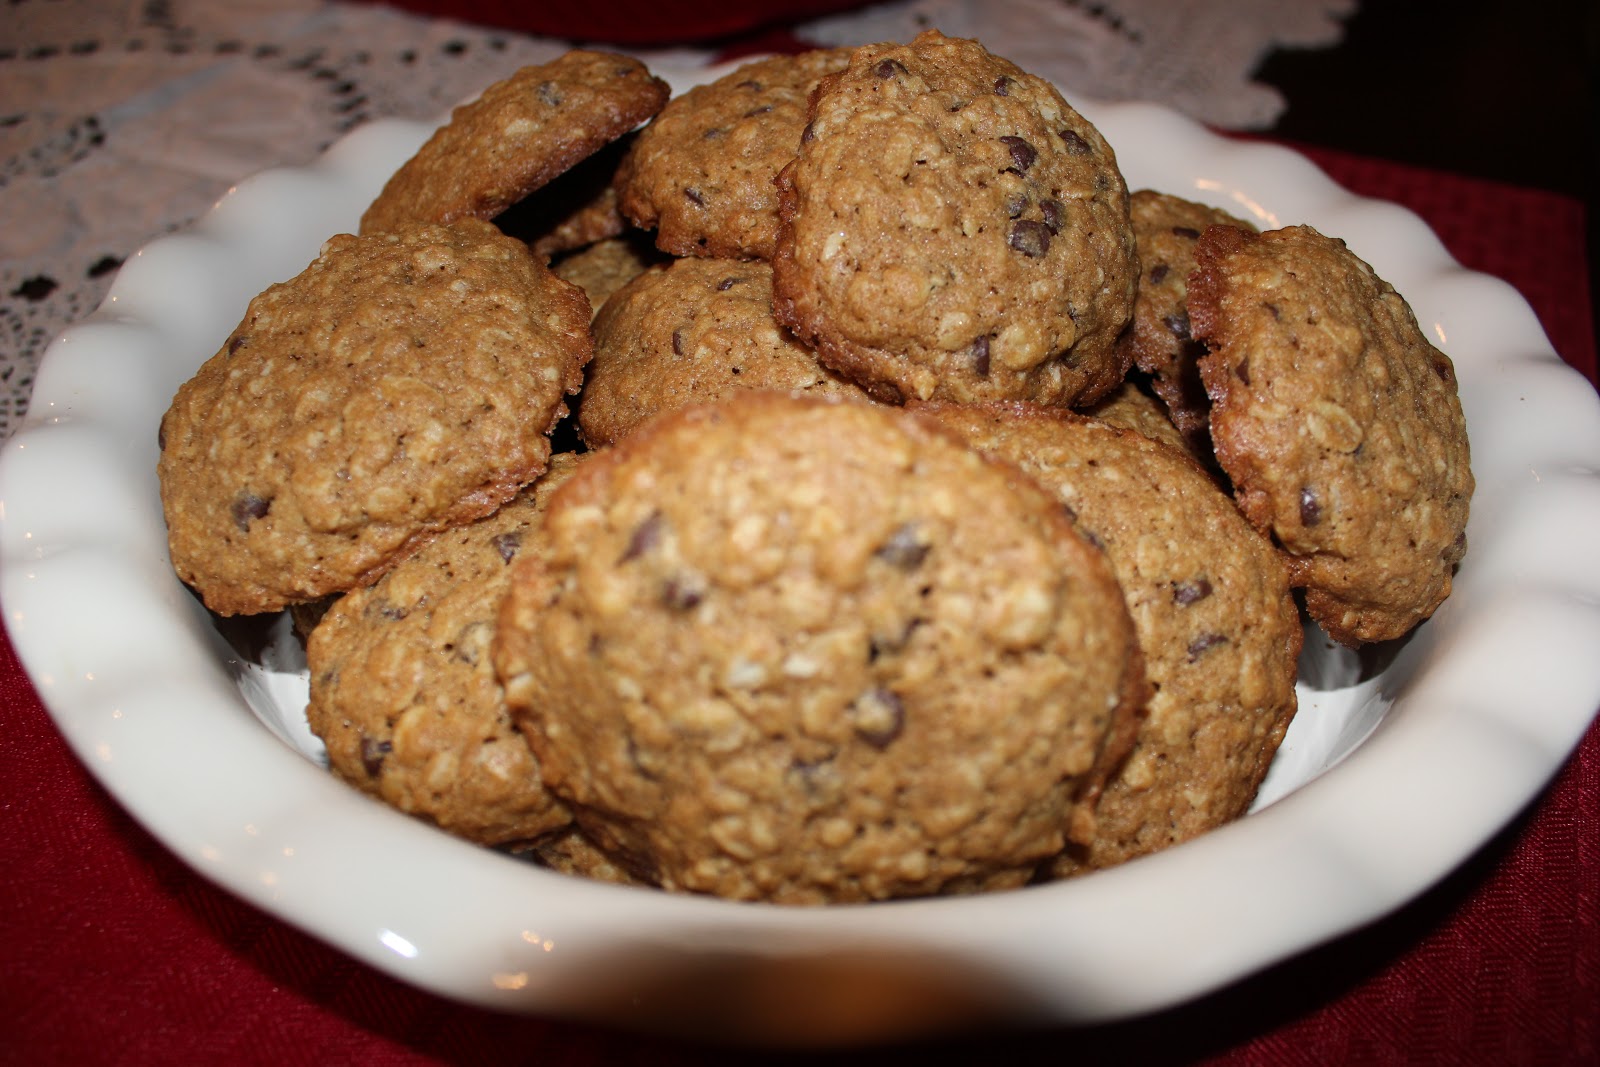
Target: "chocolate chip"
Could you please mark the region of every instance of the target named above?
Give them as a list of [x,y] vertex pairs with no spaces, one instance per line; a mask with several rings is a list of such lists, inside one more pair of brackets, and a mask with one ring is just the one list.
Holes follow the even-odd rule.
[[1447,384],[1452,384],[1456,381],[1452,363],[1446,358],[1442,357],[1433,361],[1432,368],[1441,381]]
[[1170,271],[1170,267],[1164,263],[1153,266],[1149,272],[1148,277],[1150,284],[1155,285],[1159,285],[1163,281]]
[[1025,174],[1037,160],[1037,151],[1029,142],[1019,136],[1005,135],[998,139],[1007,146],[1013,165],[1010,169],[1019,174]]
[[660,511],[654,511],[635,528],[623,553],[617,562],[624,563],[637,558],[652,550],[659,544],[665,523],[664,519]]
[[743,118],[751,118],[773,111],[773,106],[768,104],[757,107],[743,113]]
[[719,281],[715,288],[717,292],[724,292],[744,279],[736,277],[728,277]]
[[990,339],[986,334],[977,338],[973,343],[970,350],[972,358],[973,370],[979,377],[987,377],[990,371]]
[[1008,96],[1013,80],[1008,76],[1001,76],[994,81],[993,90],[998,96]]
[[1065,217],[1065,208],[1059,201],[1047,198],[1041,201],[1040,206],[1044,223],[1048,227],[1052,234],[1059,234]]
[[507,532],[494,537],[491,543],[504,562],[509,564],[515,556],[520,546],[522,537],[521,532]]
[[1173,335],[1180,340],[1189,340],[1191,336],[1191,326],[1189,318],[1186,312],[1181,311],[1164,317],[1162,321]]
[[1215,633],[1207,633],[1201,635],[1189,643],[1187,650],[1189,662],[1193,662],[1201,655],[1213,648],[1226,643],[1228,639],[1224,635]]
[[671,339],[671,347],[675,355],[684,356],[683,329],[677,328],[672,332]]
[[916,523],[906,523],[897,528],[885,543],[876,550],[875,556],[896,568],[907,571],[915,570],[923,563],[932,547],[921,537]]
[[905,713],[903,702],[893,691],[883,687],[874,687],[864,692],[846,711],[857,736],[869,745],[882,751],[903,733]]
[[559,85],[555,82],[547,81],[539,84],[536,90],[538,98],[545,104],[552,107],[559,106],[563,101],[564,95]]
[[761,82],[753,79],[747,79],[737,83],[736,88],[746,89],[752,91],[760,91],[763,87]]
[[690,611],[701,603],[705,594],[704,580],[691,572],[685,572],[665,581],[662,590],[662,602],[669,608],[680,611]]
[[270,510],[270,501],[250,492],[244,492],[237,496],[231,506],[231,514],[235,524],[241,532],[248,532],[251,521],[266,517]]
[[810,144],[815,138],[814,123],[808,122],[801,132],[800,140],[802,144]]
[[1210,596],[1213,592],[1213,588],[1210,582],[1203,577],[1190,582],[1179,583],[1174,587],[1173,598],[1174,602],[1181,606],[1189,606]]
[[1038,258],[1047,254],[1050,245],[1051,231],[1044,223],[1032,220],[1019,219],[1013,222],[1008,239],[1009,247],[1031,258]]
[[1281,316],[1280,308],[1277,305],[1270,302],[1263,302],[1261,306],[1268,311],[1274,320],[1279,320]]
[[1175,226],[1170,229],[1172,234],[1179,237],[1191,240],[1197,240],[1201,235],[1199,231],[1191,227],[1183,226]]
[[1303,527],[1314,527],[1322,521],[1322,507],[1317,495],[1311,487],[1304,487],[1300,493],[1300,517]]
[[1019,194],[1012,194],[1007,198],[1005,207],[1008,218],[1014,219],[1019,217],[1028,207],[1029,201],[1025,195]]
[[1076,155],[1083,155],[1091,152],[1092,148],[1088,141],[1076,132],[1070,129],[1063,129],[1058,133],[1070,153]]
[[1235,368],[1235,375],[1242,383],[1248,386],[1250,383],[1250,371],[1248,358],[1240,361]]
[[386,755],[392,751],[393,746],[391,741],[379,741],[363,736],[360,741],[359,750],[360,757],[363,768],[369,777],[376,778],[379,774]]
[[706,202],[703,194],[697,189],[693,187],[686,187],[683,194],[692,202],[698,206],[704,207]]
[[227,353],[230,357],[235,354],[242,348],[248,346],[250,338],[246,335],[235,335],[229,339],[227,347]]
[[902,63],[892,58],[888,58],[879,62],[874,69],[874,74],[881,79],[887,79],[909,73]]

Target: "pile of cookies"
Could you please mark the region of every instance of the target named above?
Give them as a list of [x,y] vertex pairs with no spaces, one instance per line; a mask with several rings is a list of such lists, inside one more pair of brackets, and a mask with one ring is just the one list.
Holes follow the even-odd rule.
[[159,473],[174,570],[219,615],[294,611],[307,633],[311,723],[340,779],[447,831],[575,875],[739,899],[809,904],[1007,889],[1109,867],[1192,838],[1246,811],[1294,714],[1302,610],[1344,644],[1398,639],[1439,607],[1461,555],[1473,476],[1451,362],[1425,340],[1405,302],[1340,242],[1302,226],[1269,231],[1169,193],[1128,191],[1111,146],[1051,85],[971,42],[927,31],[912,41],[760,59],[676,98],[636,59],[585,50],[521,71],[462,107],[389,181],[352,235],[333,236],[305,272],[256,296],[229,340],[180,390],[162,421]]

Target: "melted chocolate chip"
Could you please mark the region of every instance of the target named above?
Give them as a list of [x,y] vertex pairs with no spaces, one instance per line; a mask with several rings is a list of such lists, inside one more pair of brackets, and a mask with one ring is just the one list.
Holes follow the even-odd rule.
[[1013,222],[1008,238],[1009,247],[1031,258],[1041,258],[1048,253],[1051,235],[1051,231],[1044,223],[1032,220],[1019,219]]
[[663,516],[659,511],[654,511],[635,528],[623,553],[617,562],[621,563],[633,560],[652,550],[659,544],[665,523]]
[[1227,643],[1227,639],[1225,635],[1214,633],[1207,633],[1201,635],[1189,643],[1187,650],[1189,661],[1193,662],[1201,655],[1215,647]]
[[725,292],[744,279],[736,277],[728,277],[719,281],[715,287],[716,291],[721,292]]
[[379,775],[385,758],[393,749],[392,741],[379,741],[363,736],[360,742],[359,753],[363,768],[369,777],[375,778]]
[[248,532],[251,521],[266,517],[270,510],[270,501],[250,492],[244,492],[237,496],[230,507],[231,515],[236,526],[242,532]]
[[1161,284],[1168,274],[1170,270],[1169,265],[1162,263],[1154,266],[1149,272],[1148,277],[1150,284],[1155,285]]
[[1175,236],[1191,240],[1197,240],[1201,235],[1199,231],[1191,227],[1183,226],[1175,226],[1171,228],[1171,233]]
[[814,123],[808,122],[802,131],[800,139],[802,144],[810,144],[815,138]]
[[248,335],[235,335],[229,339],[227,346],[227,353],[230,357],[235,354],[241,349],[249,345],[249,339]]
[[1076,155],[1083,155],[1091,152],[1092,148],[1088,141],[1072,129],[1063,129],[1058,133],[1070,153]]
[[1270,302],[1263,302],[1261,306],[1267,310],[1274,320],[1279,320],[1281,316],[1280,308],[1277,305]]
[[1301,490],[1299,503],[1301,524],[1306,527],[1314,527],[1322,521],[1322,507],[1319,499],[1313,488],[1306,487]]
[[494,537],[491,543],[504,562],[509,564],[515,556],[520,546],[522,538],[521,532],[507,532]]
[[756,107],[743,113],[743,118],[752,118],[773,111],[773,105],[767,104]]
[[874,67],[874,74],[881,79],[887,79],[908,73],[907,68],[897,60],[890,58],[881,61]]
[[662,602],[669,608],[680,611],[692,610],[702,602],[704,595],[701,581],[694,576],[685,574],[667,580],[662,589]]
[[917,523],[906,523],[897,528],[885,543],[876,550],[875,556],[894,567],[907,571],[915,570],[923,563],[931,549],[931,545],[920,538]]
[[1059,201],[1047,198],[1041,201],[1040,206],[1044,223],[1052,234],[1060,234],[1065,215],[1065,208]]
[[539,84],[535,92],[542,103],[552,107],[558,106],[563,102],[564,96],[560,86],[554,82],[547,81]]
[[671,347],[674,354],[680,356],[685,355],[683,337],[683,330],[680,328],[674,330],[671,336]]
[[1248,386],[1250,383],[1250,371],[1248,358],[1240,361],[1235,368],[1235,375],[1242,383]]
[[994,81],[993,90],[997,96],[1008,96],[1013,80],[1007,76],[1001,76]]
[[1173,592],[1173,601],[1181,606],[1189,606],[1210,596],[1213,592],[1213,588],[1210,582],[1203,577],[1190,582],[1177,583]]
[[1029,142],[1019,136],[1005,135],[998,139],[1007,146],[1012,162],[1012,168],[1007,168],[1019,174],[1025,174],[1037,160],[1037,151]]
[[1162,321],[1175,338],[1186,341],[1191,338],[1191,326],[1189,318],[1186,312],[1181,311],[1164,317]]
[[985,335],[977,338],[973,343],[970,350],[972,358],[974,372],[981,377],[987,377],[990,371],[990,338]]
[[704,207],[706,202],[703,194],[697,189],[693,187],[685,187],[684,192],[685,197],[698,206]]

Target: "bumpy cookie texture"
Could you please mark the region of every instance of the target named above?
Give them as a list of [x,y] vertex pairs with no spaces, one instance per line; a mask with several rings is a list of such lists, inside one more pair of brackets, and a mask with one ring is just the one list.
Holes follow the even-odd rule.
[[867,398],[861,390],[820,365],[813,353],[773,320],[771,309],[771,269],[765,262],[685,258],[636,278],[607,301],[594,322],[595,351],[577,415],[583,438],[591,447],[616,442],[653,415],[693,403],[714,401],[738,391],[762,389]]
[[1092,402],[1122,380],[1128,364],[1114,342],[1132,313],[1136,269],[1126,187],[1110,148],[1092,125],[1067,104],[1053,86],[970,42],[927,31],[907,46],[884,44],[858,48],[845,72],[826,77],[818,87],[797,158],[779,176],[781,224],[775,259],[775,313],[830,365],[888,400],[1029,399],[1063,405]]
[[369,237],[335,236],[303,273],[256,296],[223,348],[181,387],[162,421],[158,471],[173,567],[213,611],[226,615],[272,611],[366,584],[437,532],[491,512],[543,471],[551,447],[546,435],[565,412],[564,395],[578,390],[591,349],[588,305],[580,290],[554,277],[521,243],[503,236],[489,223],[468,219],[450,227],[424,226]]
[[790,903],[849,901],[1022,885],[1073,831],[1093,832],[1080,796],[1104,778],[1143,692],[1142,668],[1120,592],[1101,553],[1079,536],[1057,502],[1014,468],[985,459],[936,427],[894,407],[748,392],[731,400],[667,414],[589,463],[552,501],[541,551],[518,563],[500,620],[495,657],[513,709],[538,752],[550,787],[570,802],[594,843],[665,888]]
[[1134,365],[1151,376],[1152,389],[1165,404],[1175,425],[1198,447],[1207,447],[1210,403],[1199,373],[1198,360],[1206,350],[1192,335],[1187,305],[1187,281],[1195,265],[1195,245],[1210,225],[1228,225],[1254,231],[1253,225],[1208,205],[1151,190],[1137,190],[1131,196],[1131,214],[1140,268],[1140,275],[1132,325],[1120,341],[1131,353]]
[[575,823],[524,846],[520,845],[513,850],[515,854],[545,868],[567,875],[616,884],[647,886],[651,883],[639,877],[615,859],[599,849]]
[[1295,685],[1302,630],[1283,564],[1272,544],[1253,529],[1208,473],[1177,449],[1093,419],[1021,405],[958,407],[941,405],[928,410],[978,447],[1018,464],[1061,500],[1105,550],[1127,599],[1153,691],[1131,753],[1100,794],[1093,840],[1071,844],[1052,865],[1057,877],[1108,867],[1192,838],[1242,815],[1250,805],[1297,708]]
[[361,219],[361,233],[383,231],[415,221],[448,222],[463,217],[492,218],[657,113],[670,95],[669,87],[635,59],[610,53],[573,50],[546,64],[527,67],[485,89],[478,98],[455,109],[451,117],[389,180]]
[[1125,429],[1133,430],[1147,437],[1176,448],[1199,460],[1205,460],[1191,445],[1190,441],[1174,424],[1164,404],[1142,388],[1131,377],[1092,405],[1079,409],[1079,413]]
[[624,214],[641,227],[655,230],[658,247],[675,255],[770,259],[779,227],[775,175],[794,157],[807,119],[807,99],[821,76],[845,68],[850,49],[823,49],[796,55],[773,56],[746,64],[713,82],[693,88],[670,101],[639,135],[618,173],[619,204]]
[[625,234],[604,239],[552,261],[551,270],[559,277],[581,288],[589,300],[593,312],[597,314],[612,294],[651,267],[666,265],[666,257],[636,234]]
[[1307,612],[1336,640],[1349,645],[1398,638],[1432,613],[1450,592],[1453,572],[1466,549],[1465,529],[1473,485],[1466,428],[1451,360],[1426,340],[1405,300],[1339,241],[1299,225],[1258,235],[1226,226],[1206,230],[1197,249],[1197,268],[1188,285],[1193,331],[1212,349],[1199,363],[1212,404],[1211,433],[1218,461],[1233,481],[1241,510],[1287,552],[1292,583],[1305,587]]
[[568,809],[545,789],[535,757],[508,714],[490,655],[490,643],[510,567],[525,542],[534,538],[549,495],[577,468],[578,456],[560,453],[541,479],[491,516],[444,533],[371,586],[349,593],[332,606],[312,633],[307,650],[310,689],[308,726],[325,744],[331,770],[343,780],[406,813],[426,819],[463,838],[487,845],[529,841],[570,824]]

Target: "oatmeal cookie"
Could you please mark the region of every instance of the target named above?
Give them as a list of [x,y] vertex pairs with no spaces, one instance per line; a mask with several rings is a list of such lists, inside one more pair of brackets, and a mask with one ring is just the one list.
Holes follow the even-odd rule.
[[1179,843],[1234,819],[1247,811],[1297,708],[1295,684],[1303,631],[1283,564],[1272,544],[1253,529],[1210,475],[1181,451],[1131,431],[1065,412],[1020,405],[936,406],[925,409],[981,449],[1016,463],[1058,497],[1106,552],[1122,588],[1144,655],[1153,692],[1130,754],[1100,794],[1093,840],[1069,845],[1052,866],[1057,877],[1110,866]]
[[818,350],[821,360],[888,400],[1028,399],[1062,405],[1090,403],[1122,381],[1128,364],[1114,342],[1130,318],[1137,272],[1126,187],[1111,149],[1093,126],[1065,102],[1054,86],[971,42],[926,31],[909,45],[879,44],[856,49],[845,71],[825,77],[814,94],[798,157],[779,173],[780,228],[774,262],[775,316]]
[[822,76],[845,68],[851,49],[841,48],[769,57],[747,63],[724,76],[672,99],[639,135],[618,172],[617,186],[621,211],[638,226],[655,230],[658,247],[675,255],[771,259],[778,225],[775,176],[795,155],[807,117],[807,99]]
[[564,394],[577,392],[591,349],[588,305],[580,290],[556,278],[522,245],[478,219],[447,226],[421,226],[365,237],[335,235],[305,272],[256,296],[222,349],[179,389],[161,424],[158,474],[173,566],[214,611],[224,615],[268,612],[366,584],[441,530],[488,514],[543,471],[551,447],[546,435],[565,412]]
[[1146,189],[1131,194],[1131,214],[1140,268],[1140,274],[1132,324],[1119,341],[1131,354],[1133,363],[1150,377],[1152,389],[1166,406],[1172,422],[1198,448],[1209,449],[1208,427],[1210,404],[1200,377],[1197,360],[1205,352],[1204,345],[1192,337],[1187,304],[1187,280],[1195,265],[1195,244],[1210,225],[1229,225],[1253,231],[1255,227],[1221,210],[1194,201]]
[[862,900],[1020,885],[1073,834],[1093,833],[1082,798],[1114,765],[1145,687],[1123,598],[1102,554],[1077,533],[1057,502],[1014,468],[984,458],[928,421],[883,405],[755,392],[667,414],[587,464],[552,501],[540,550],[519,561],[501,616],[494,654],[509,700],[539,756],[550,788],[569,801],[593,841],[667,889],[791,903]]
[[820,365],[812,352],[776,323],[771,314],[771,269],[765,262],[685,258],[636,278],[609,299],[594,321],[595,352],[577,414],[584,441],[592,446],[614,443],[656,413],[694,403],[715,401],[737,390],[763,389],[851,396],[865,400],[865,393]]
[[623,234],[618,236],[599,240],[588,246],[560,257],[552,262],[551,269],[559,277],[576,285],[584,291],[596,316],[613,293],[653,266],[665,266],[668,259],[638,234]]
[[442,223],[465,217],[492,218],[657,113],[669,97],[669,87],[636,59],[611,53],[573,50],[546,64],[526,67],[485,89],[479,97],[454,109],[451,118],[394,174],[360,219],[363,235],[418,221]]
[[1303,225],[1258,234],[1215,226],[1202,236],[1188,290],[1192,329],[1211,349],[1199,365],[1212,404],[1211,434],[1218,461],[1232,479],[1241,510],[1287,552],[1292,583],[1306,588],[1306,609],[1336,641],[1351,645],[1400,637],[1433,613],[1450,592],[1453,572],[1466,549],[1465,529],[1474,485],[1466,428],[1452,362],[1425,338],[1407,302],[1342,243]]
[[307,649],[310,689],[307,717],[311,731],[325,743],[331,770],[342,780],[406,813],[431,821],[453,834],[487,846],[530,841],[570,823],[569,810],[545,789],[536,759],[507,712],[490,654],[490,642],[511,565],[524,541],[534,537],[548,498],[581,462],[574,454],[557,454],[543,477],[491,516],[445,532],[371,586],[340,597],[313,630]]

